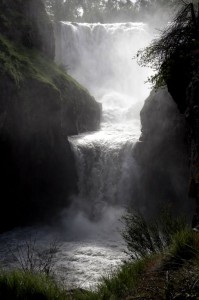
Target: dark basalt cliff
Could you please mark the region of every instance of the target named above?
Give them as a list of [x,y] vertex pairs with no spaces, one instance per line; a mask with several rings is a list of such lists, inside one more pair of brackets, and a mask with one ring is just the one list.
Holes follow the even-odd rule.
[[140,201],[147,205],[147,195],[158,203],[160,200],[161,206],[166,202],[171,202],[181,210],[183,206],[190,211],[194,205],[199,206],[199,87],[198,64],[198,51],[192,52],[189,48],[189,52],[176,56],[170,65],[169,72],[169,76],[165,79],[169,93],[164,90],[160,90],[153,92],[147,100],[141,112],[142,134],[140,141],[136,147],[135,155],[141,167],[142,173],[141,178],[143,182],[143,194]]
[[[199,120],[199,30],[199,13],[197,4],[191,1],[183,6],[176,15],[172,23],[164,30],[159,38],[153,41],[143,54],[141,61],[147,64],[150,62],[157,71],[156,75],[152,79],[156,86],[165,84],[172,98],[173,103],[178,109],[178,114],[183,122],[179,130],[179,120],[173,120],[173,112],[162,114],[161,112],[163,108],[158,109],[153,96],[149,97],[152,99],[146,101],[141,115],[143,136],[142,137],[143,145],[138,146],[142,151],[145,146],[149,152],[148,156],[154,160],[152,164],[158,167],[158,171],[165,164],[164,168],[166,172],[177,164],[181,174],[186,170],[186,165],[188,169],[187,175],[184,177],[185,181],[183,185],[180,180],[176,180],[177,184],[181,183],[181,189],[187,197],[187,202],[183,194],[178,192],[179,203],[183,205],[186,203],[189,209],[194,202],[196,206],[196,213],[194,218],[195,226],[199,219]],[[169,101],[165,102],[161,94],[159,97],[159,103],[165,108],[169,106]],[[161,130],[166,119],[172,125],[166,130]],[[172,147],[172,145],[177,154],[176,158],[174,153],[166,150],[166,149]],[[147,139],[149,130],[151,140],[157,139],[158,142],[153,143]],[[183,163],[183,158],[179,159],[182,155],[187,158],[187,165]],[[168,177],[176,177],[176,173],[174,169]],[[166,155],[159,163],[158,159],[165,153]],[[169,142],[168,137],[175,137]],[[156,186],[159,193],[161,188]],[[183,150],[187,146],[187,152]],[[138,158],[141,158],[137,150]],[[175,197],[171,197],[172,202]],[[145,163],[146,158],[142,159]],[[156,153],[155,157],[152,153]],[[185,187],[185,186],[187,186],[187,193]],[[184,137],[181,136],[184,132]]]
[[[177,78],[174,70],[176,66],[175,63],[171,70],[170,79],[167,84],[169,90],[180,111],[183,115],[186,121],[186,139],[189,149],[189,165],[190,169],[189,186],[189,197],[194,198],[198,207],[199,203],[199,95],[198,56],[197,51],[196,55],[190,53],[189,59],[187,63],[190,66],[195,69],[188,73],[189,67],[186,66],[186,72],[180,72]],[[182,85],[179,83],[181,82],[185,83]]]
[[134,155],[140,167],[140,179],[142,183],[139,193],[138,205],[143,213],[149,216],[157,213],[163,208],[169,205],[174,210],[179,211],[186,211],[190,205],[188,202],[188,180],[189,176],[188,157],[188,150],[186,142],[185,118],[180,114],[176,105],[165,87],[156,91],[152,91],[145,103],[141,113],[142,134],[139,141],[135,146]]
[[2,0],[0,4],[0,167],[0,182],[1,198],[0,221],[0,232],[18,225],[30,224],[34,221],[49,220],[55,217],[61,207],[67,205],[70,195],[76,191],[76,175],[74,158],[66,135],[75,134],[85,131],[98,129],[100,118],[100,106],[88,92],[62,70],[53,62],[54,54],[54,39],[53,28],[47,16],[41,0]]

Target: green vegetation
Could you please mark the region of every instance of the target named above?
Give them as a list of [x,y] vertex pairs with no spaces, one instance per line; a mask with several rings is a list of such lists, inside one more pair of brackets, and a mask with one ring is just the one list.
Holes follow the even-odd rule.
[[7,39],[5,39],[1,34],[0,37],[0,72],[8,75],[14,80],[17,85],[23,80],[23,72],[22,70],[28,66],[28,60],[26,56],[25,57],[21,54],[19,54]]
[[54,280],[47,276],[43,274],[39,273],[36,274],[28,272],[18,271],[7,272],[1,271],[0,276],[0,299],[5,300],[23,300],[28,299],[35,300],[39,299],[46,300],[63,300],[67,299],[66,294],[62,288],[56,284]]
[[50,86],[55,90],[59,92],[63,85],[67,86],[67,82],[74,86],[75,88],[80,90],[83,89],[85,90],[80,84],[66,73],[62,66],[59,66],[40,52],[36,50],[30,49],[25,48],[19,45],[17,46],[9,40],[0,34],[0,74],[9,76],[15,83],[17,87],[21,86],[25,80],[33,78],[41,82]]
[[77,300],[111,299],[121,299],[131,293],[135,292],[140,276],[143,272],[146,265],[147,259],[143,259],[133,263],[125,264],[116,271],[102,278],[101,282],[97,288],[96,291],[76,290],[70,292],[64,291],[63,287],[59,285],[50,277],[42,273],[24,272],[23,271],[1,272],[0,277],[0,298],[6,300],[6,299],[19,300],[31,299],[33,300],[40,299],[39,296],[43,299],[49,300],[53,299],[64,300],[72,299]]
[[59,91],[59,86],[65,81],[72,83],[78,90],[83,88],[71,77],[65,72],[63,68],[57,65],[40,52],[36,50],[30,49],[25,48],[20,46],[17,46],[7,39],[0,34],[0,74],[9,76],[15,83],[18,87],[26,80],[32,78],[36,79],[51,86],[55,90]]
[[49,58],[54,59],[54,41],[53,30],[52,25],[47,14],[46,15],[45,7],[42,1],[37,1],[37,6],[33,1],[29,0],[24,1],[18,0],[10,0],[6,1],[1,1],[0,4],[0,33],[2,34],[12,41],[20,44],[30,49],[34,48],[46,54]]
[[177,233],[182,231],[186,231],[187,227],[186,221],[184,217],[174,217],[167,208],[154,220],[146,221],[142,215],[135,213],[128,213],[122,218],[125,228],[122,234],[127,246],[127,254],[133,259],[137,259],[141,257],[144,257],[150,254],[156,253],[160,253],[164,252],[167,247],[171,244],[173,236]]
[[[164,227],[164,242],[166,238],[171,243],[167,243],[162,244],[162,250],[157,253],[156,248],[157,242],[154,238],[152,241],[154,250],[149,253],[140,253],[143,258],[134,259],[122,264],[118,269],[102,277],[99,284],[94,291],[88,291],[80,289],[70,290],[68,291],[54,281],[51,277],[40,272],[18,271],[6,272],[2,271],[0,275],[0,297],[3,299],[23,300],[28,299],[37,299],[78,300],[110,300],[133,299],[161,299],[165,300],[180,299],[198,299],[199,291],[198,277],[199,275],[199,237],[198,233],[193,231],[186,226],[183,218],[178,218],[176,221],[168,219],[169,215],[164,212],[165,216],[162,223],[161,227],[157,227],[163,232]],[[139,218],[139,222],[135,222],[136,219],[132,219],[133,224],[136,224],[137,231],[140,227],[140,235],[143,235],[143,222],[145,228],[151,228],[152,222],[146,222],[143,218]],[[140,241],[140,248],[144,247],[142,239]],[[135,258],[132,254],[130,258]],[[176,230],[173,229],[176,224]],[[131,251],[134,251],[132,247]]]
[[135,293],[141,274],[143,274],[147,262],[147,258],[135,262],[122,265],[117,271],[113,272],[106,276],[101,279],[101,283],[98,286],[95,292],[86,292],[82,293],[81,291],[74,294],[74,299],[78,300],[111,299],[122,299],[130,293]]
[[191,231],[187,228],[188,229],[181,230],[177,232],[173,235],[169,250],[169,255],[173,260],[178,262],[179,263],[184,261],[182,260],[187,260],[199,255],[199,238],[197,233],[193,231]]
[[73,295],[72,299],[77,300],[112,299],[116,300],[123,299],[140,299],[144,300],[149,299],[163,299],[167,300],[176,299],[182,300],[187,299],[198,299],[199,291],[198,279],[199,273],[199,238],[198,234],[189,229],[179,231],[173,237],[170,246],[165,249],[164,253],[146,255],[144,258],[129,262],[120,267],[118,271],[114,272],[105,278],[102,278],[101,282],[95,292],[89,292],[83,291]]
[[198,33],[199,27],[199,18],[198,9],[196,5],[192,1],[192,3],[184,5],[177,15],[174,20],[169,27],[164,30],[159,38],[153,41],[152,44],[145,49],[138,52],[138,60],[141,65],[146,66],[150,66],[156,71],[155,75],[148,80],[157,88],[164,85],[170,81],[172,73],[174,69],[185,68],[181,70],[185,77],[187,76],[185,84],[190,81],[190,76],[191,78],[198,62],[198,58],[194,55],[194,51],[197,51],[199,44],[199,37]]

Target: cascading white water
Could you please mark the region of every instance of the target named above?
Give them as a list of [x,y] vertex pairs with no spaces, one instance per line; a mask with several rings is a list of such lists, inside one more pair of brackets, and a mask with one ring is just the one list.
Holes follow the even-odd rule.
[[56,57],[56,61],[63,64],[68,68],[68,72],[88,89],[102,105],[102,117],[101,128],[99,132],[69,138],[75,154],[79,180],[79,195],[75,202],[76,204],[76,211],[80,209],[92,219],[97,219],[111,206],[116,206],[123,207],[131,201],[132,190],[137,170],[136,164],[132,156],[132,148],[140,133],[139,112],[144,100],[147,96],[148,90],[144,82],[148,75],[146,70],[139,67],[134,57],[139,49],[144,47],[150,41],[150,35],[145,24],[141,23],[88,24],[61,22],[61,43],[57,41]]
[[11,249],[15,253],[18,244],[24,247],[27,237],[34,236],[37,231],[36,239],[41,247],[45,247],[49,240],[58,238],[62,245],[57,254],[56,273],[64,279],[69,288],[76,286],[86,288],[96,285],[100,276],[111,270],[120,263],[124,257],[124,244],[118,230],[118,221],[126,206],[131,199],[132,190],[139,174],[136,164],[132,156],[132,149],[140,133],[139,111],[149,91],[144,82],[149,74],[146,70],[139,67],[133,58],[138,49],[142,48],[149,42],[151,38],[146,25],[140,23],[114,24],[75,24],[62,22],[61,31],[56,42],[56,58],[57,62],[67,66],[68,72],[87,88],[102,105],[103,109],[101,127],[99,131],[69,138],[76,158],[76,162],[79,179],[79,195],[73,199],[73,206],[63,214],[64,229],[60,232],[60,228],[54,231],[44,228],[28,228],[24,230],[15,230],[0,236],[0,260],[1,266],[16,265],[7,249]]
[[[60,35],[62,40],[57,39],[56,56],[56,61],[65,65],[69,73],[81,83],[99,100],[110,93],[115,92],[117,96],[123,97],[124,105],[122,103],[121,98],[115,100],[117,105],[119,101],[123,108],[124,107],[128,108],[127,102],[132,105],[146,97],[147,93],[147,89],[144,83],[147,74],[145,69],[140,68],[134,58],[138,50],[146,46],[151,39],[147,25],[140,23],[133,23],[95,24],[62,22]],[[111,98],[106,98],[101,101],[106,102]]]

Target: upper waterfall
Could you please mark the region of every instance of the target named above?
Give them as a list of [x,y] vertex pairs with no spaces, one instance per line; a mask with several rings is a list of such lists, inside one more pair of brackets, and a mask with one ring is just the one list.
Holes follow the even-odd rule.
[[[128,102],[132,105],[141,100],[143,101],[148,94],[148,87],[144,82],[149,74],[149,71],[138,66],[135,57],[138,50],[146,46],[152,38],[148,26],[143,23],[122,23],[104,24],[96,23],[92,24],[88,23],[82,23],[60,22],[60,32],[56,39],[56,61],[60,64],[64,64],[70,74],[82,84],[95,96],[97,100],[101,101],[105,104],[109,99],[106,98],[102,100],[105,94],[107,95],[113,92],[120,96],[119,100],[117,96],[116,102],[126,102],[122,106],[126,107]],[[125,100],[121,99],[121,95],[125,95]]]

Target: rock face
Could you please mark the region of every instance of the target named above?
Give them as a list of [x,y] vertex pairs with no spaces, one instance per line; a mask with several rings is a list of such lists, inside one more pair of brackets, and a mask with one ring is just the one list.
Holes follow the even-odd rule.
[[45,11],[45,7],[41,0],[1,0],[0,7],[1,14],[0,15],[0,31],[11,40],[23,45],[29,48],[36,48],[41,51],[47,56],[53,60],[55,53],[55,45],[54,40],[53,27]]
[[198,42],[197,40],[194,45],[190,45],[190,47],[185,51],[183,55],[177,55],[176,53],[176,58],[173,62],[170,67],[170,72],[169,77],[166,82],[169,91],[171,95],[176,103],[179,110],[183,115],[186,121],[186,140],[188,145],[189,151],[189,166],[190,170],[189,185],[189,196],[195,199],[198,206],[199,206],[199,85],[198,50],[196,46]]
[[142,134],[140,140],[137,144],[134,153],[136,159],[140,167],[141,176],[140,181],[142,183],[139,193],[140,196],[137,203],[143,213],[150,216],[157,213],[162,208],[170,204],[173,210],[186,210],[189,204],[187,200],[188,196],[188,182],[189,174],[187,148],[185,141],[185,121],[183,117],[179,112],[177,107],[166,88],[155,91],[152,91],[145,103],[141,113]]
[[45,12],[44,6],[40,0],[2,0],[0,4],[0,112],[0,185],[1,193],[0,232],[9,229],[15,226],[29,224],[36,221],[52,220],[63,206],[70,202],[70,195],[76,191],[77,178],[73,154],[66,136],[89,130],[95,130],[99,127],[101,109],[99,105],[89,93],[57,66],[53,63],[54,51],[54,40],[52,27]]
[[[196,70],[190,80],[185,87],[185,91],[184,98],[186,99],[186,103],[185,107],[184,114],[186,121],[186,130],[187,134],[186,135],[187,141],[189,148],[189,165],[190,169],[189,188],[189,197],[196,199],[196,205],[199,206],[199,78],[198,73],[199,75],[199,70]],[[180,99],[173,94],[174,99],[179,106]]]

